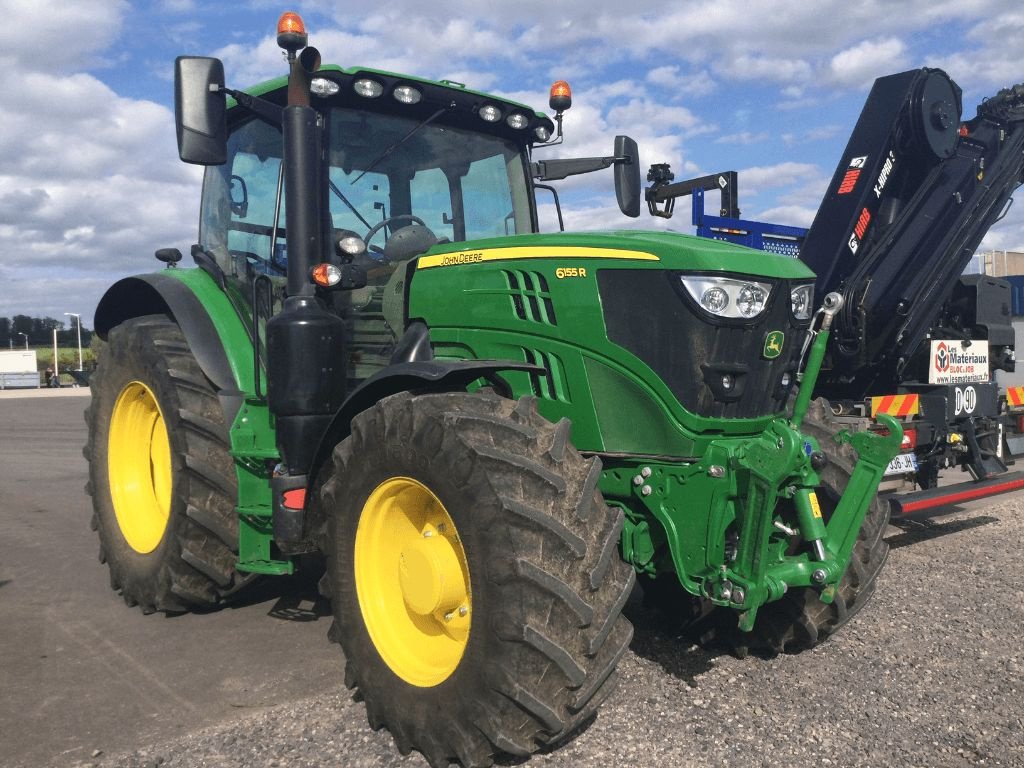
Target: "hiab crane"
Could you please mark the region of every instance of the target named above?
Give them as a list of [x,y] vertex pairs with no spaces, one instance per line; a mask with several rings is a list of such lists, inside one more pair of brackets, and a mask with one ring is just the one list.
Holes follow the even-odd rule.
[[[828,400],[839,419],[864,424],[881,411],[904,422],[903,452],[890,462],[882,489],[915,491],[890,496],[894,517],[925,516],[949,504],[1024,487],[1024,472],[1009,472],[1003,450],[1003,420],[995,370],[1014,371],[1014,343],[1008,283],[982,275],[961,275],[986,233],[1007,212],[1014,191],[1024,180],[1024,83],[1001,91],[978,106],[975,118],[963,122],[961,89],[944,71],[924,68],[880,78],[875,82],[809,230],[741,219],[736,172],[724,172],[674,184],[668,166],[652,166],[646,198],[652,215],[671,216],[676,198],[692,194],[694,223],[699,235],[798,257],[815,271],[818,296],[835,290],[846,300],[834,321],[822,371],[813,393]],[[938,487],[939,471],[958,466],[972,475],[967,482]],[[703,194],[718,189],[722,203],[718,217],[705,214]]]

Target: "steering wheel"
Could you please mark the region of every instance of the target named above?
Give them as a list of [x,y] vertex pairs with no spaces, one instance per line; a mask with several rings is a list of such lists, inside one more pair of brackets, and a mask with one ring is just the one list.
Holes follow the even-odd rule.
[[425,227],[425,223],[419,216],[408,214],[402,214],[386,218],[370,228],[364,238],[364,241],[369,251],[369,245],[373,237],[385,226],[393,222],[400,220],[407,220]]

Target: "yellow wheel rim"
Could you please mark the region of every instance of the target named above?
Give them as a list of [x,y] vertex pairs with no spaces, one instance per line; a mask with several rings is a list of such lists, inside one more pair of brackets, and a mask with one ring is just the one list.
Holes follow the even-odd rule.
[[381,658],[398,677],[415,686],[430,687],[442,683],[457,669],[468,642],[472,611],[469,571],[465,552],[452,519],[436,495],[417,480],[397,476],[380,484],[370,495],[362,508],[355,538],[354,567],[357,596],[365,626]]
[[131,548],[142,555],[152,552],[162,540],[170,514],[172,471],[170,444],[163,416],[151,390],[139,381],[133,381],[122,389],[112,410],[108,446],[108,479],[114,510],[121,533]]

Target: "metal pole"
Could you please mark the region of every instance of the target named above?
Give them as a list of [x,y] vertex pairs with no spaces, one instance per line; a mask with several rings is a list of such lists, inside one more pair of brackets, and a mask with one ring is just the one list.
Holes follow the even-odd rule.
[[55,327],[53,330],[53,340],[54,362],[54,377],[59,381],[59,370],[58,355],[57,336],[58,332]]
[[26,337],[25,338],[25,349],[28,350],[28,336],[26,333],[22,332],[17,332],[18,335]]

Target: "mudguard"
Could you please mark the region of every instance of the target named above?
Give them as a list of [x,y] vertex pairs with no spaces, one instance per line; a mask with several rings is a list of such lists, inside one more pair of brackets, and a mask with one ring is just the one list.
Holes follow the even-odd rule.
[[394,363],[366,380],[350,394],[327,428],[314,457],[309,477],[311,487],[319,470],[335,445],[348,436],[352,419],[385,397],[402,392],[415,390],[425,392],[464,391],[472,382],[484,378],[498,390],[508,392],[508,387],[498,376],[498,372],[507,371],[543,372],[539,366],[523,362],[496,360],[433,360]]
[[247,393],[254,391],[251,337],[224,293],[206,273],[197,269],[174,269],[122,279],[109,288],[98,305],[94,320],[95,331],[104,339],[112,328],[127,319],[149,314],[168,314],[178,323],[199,366],[217,389],[230,424]]

